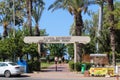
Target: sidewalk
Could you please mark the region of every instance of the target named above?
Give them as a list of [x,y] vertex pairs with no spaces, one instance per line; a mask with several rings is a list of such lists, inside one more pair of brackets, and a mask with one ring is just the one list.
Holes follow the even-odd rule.
[[41,78],[45,78],[48,79],[46,78],[50,79],[54,79],[52,78],[57,79],[65,78],[63,79],[69,79],[73,78],[73,79],[77,78],[80,79],[78,78],[83,77],[83,74],[82,74],[75,72],[70,72],[69,67],[69,65],[67,64],[58,64],[57,67],[57,72],[56,69],[56,65],[55,64],[46,69],[41,70],[43,71],[31,73],[27,73],[27,75],[34,78],[39,78],[37,77]]
[[34,78],[47,79],[57,79],[55,80],[59,79],[63,79],[64,80],[64,79],[73,80],[83,80],[81,79],[88,80],[107,80],[105,79],[112,80],[116,80],[116,78],[114,77],[104,78],[106,77],[84,77],[84,74],[82,74],[79,72],[70,72],[69,67],[69,65],[67,64],[60,64],[62,65],[58,64],[57,67],[57,72],[56,69],[56,65],[53,65],[46,69],[43,69],[41,72],[29,73],[27,75]]
[[[43,72],[66,72],[70,72],[69,67],[69,65],[67,64],[59,64],[55,65],[55,64],[51,66],[46,69],[42,69]],[[56,70],[57,67],[57,71]]]

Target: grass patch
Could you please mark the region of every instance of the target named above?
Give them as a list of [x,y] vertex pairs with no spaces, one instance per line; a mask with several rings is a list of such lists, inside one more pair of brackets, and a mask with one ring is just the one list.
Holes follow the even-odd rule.
[[54,64],[54,62],[46,63],[47,62],[42,62],[41,64],[41,68],[44,69],[45,69]]

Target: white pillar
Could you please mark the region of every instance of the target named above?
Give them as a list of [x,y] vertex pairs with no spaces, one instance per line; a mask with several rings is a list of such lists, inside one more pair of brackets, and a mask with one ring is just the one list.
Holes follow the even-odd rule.
[[41,58],[40,60],[41,54],[41,43],[38,43],[38,51],[39,57],[40,67],[40,71],[41,69]]
[[115,69],[115,73],[118,74],[119,73],[118,70],[119,72],[119,67],[116,65]]
[[78,62],[77,61],[77,42],[75,42],[74,45],[74,63]]
[[38,43],[38,52],[40,57],[41,51],[40,53],[41,49],[40,43]]

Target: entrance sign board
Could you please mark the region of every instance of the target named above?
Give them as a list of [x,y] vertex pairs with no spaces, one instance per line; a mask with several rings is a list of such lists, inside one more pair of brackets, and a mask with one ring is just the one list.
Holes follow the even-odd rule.
[[89,42],[90,42],[90,37],[86,36],[42,36],[36,37],[38,36],[28,36],[24,38],[24,42],[27,43],[75,43],[76,42],[85,44]]
[[99,56],[103,57],[106,57],[108,55],[106,54],[90,54],[91,57],[101,57]]
[[86,36],[38,36],[40,37],[36,36],[28,36],[24,38],[24,42],[27,43],[37,43],[38,45],[38,51],[40,55],[40,43],[74,43],[74,62],[75,64],[77,62],[76,57],[77,59],[77,54],[76,56],[77,52],[77,46],[76,48],[77,44],[77,43],[81,43],[85,44],[89,42],[90,42],[90,37]]

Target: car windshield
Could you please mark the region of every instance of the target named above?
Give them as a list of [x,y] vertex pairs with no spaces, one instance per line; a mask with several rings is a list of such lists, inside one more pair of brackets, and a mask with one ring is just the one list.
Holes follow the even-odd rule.
[[17,65],[17,63],[8,63],[13,66]]

